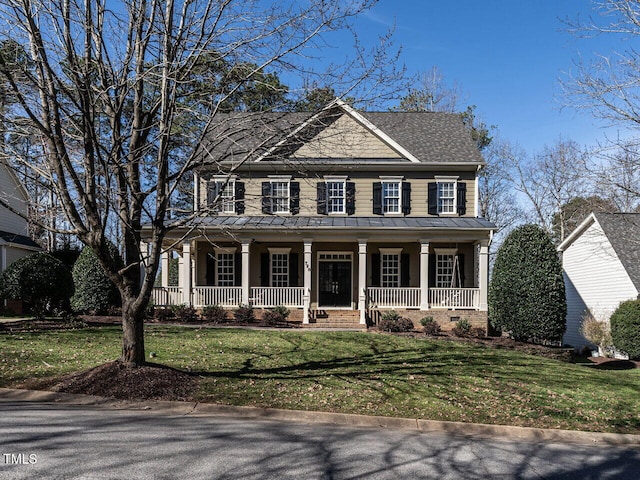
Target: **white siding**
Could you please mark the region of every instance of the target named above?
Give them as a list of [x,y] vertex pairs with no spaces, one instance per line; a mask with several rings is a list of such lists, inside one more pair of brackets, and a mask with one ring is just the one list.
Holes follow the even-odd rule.
[[[15,209],[26,214],[28,206],[28,201],[22,188],[17,184],[17,180],[4,164],[0,162],[0,195],[2,199],[8,203]],[[28,226],[26,220],[0,204],[0,230],[3,231],[28,236]]]
[[589,343],[580,335],[580,326],[583,314],[588,307],[598,320],[607,320],[621,302],[630,299],[636,298],[638,293],[599,224],[595,221],[563,252],[563,262],[568,309],[567,320],[567,330],[563,339],[566,344],[579,348]]

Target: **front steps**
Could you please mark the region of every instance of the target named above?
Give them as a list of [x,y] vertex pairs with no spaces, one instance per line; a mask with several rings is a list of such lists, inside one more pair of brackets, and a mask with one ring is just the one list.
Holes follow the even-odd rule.
[[366,325],[360,323],[360,312],[357,310],[341,310],[319,309],[317,310],[311,310],[309,317],[309,324],[302,324],[302,328],[318,328],[339,329],[362,330],[366,330]]

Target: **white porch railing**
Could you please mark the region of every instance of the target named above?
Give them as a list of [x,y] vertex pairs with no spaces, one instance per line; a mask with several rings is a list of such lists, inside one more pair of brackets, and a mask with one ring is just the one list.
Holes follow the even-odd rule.
[[151,300],[154,305],[161,306],[178,305],[183,303],[182,287],[174,286],[170,286],[166,287],[154,287],[152,291]]
[[420,287],[402,287],[398,288],[378,287],[369,287],[367,290],[368,303],[370,308],[416,308],[420,307]]
[[295,307],[304,307],[304,287],[251,287],[250,292],[250,302],[253,307],[264,307],[269,308],[278,306]]
[[479,308],[480,300],[480,288],[429,288],[430,296],[430,301],[429,303],[431,308],[446,308],[453,309],[457,308],[464,309],[475,309]]
[[242,302],[242,287],[223,287],[201,286],[192,287],[192,303],[194,307],[200,307],[216,305],[227,307],[238,307]]

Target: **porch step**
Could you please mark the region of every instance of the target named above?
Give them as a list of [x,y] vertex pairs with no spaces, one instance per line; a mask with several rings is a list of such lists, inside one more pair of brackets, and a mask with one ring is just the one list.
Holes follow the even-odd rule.
[[303,324],[303,327],[308,328],[335,328],[361,330],[366,329],[365,325],[360,324],[360,312],[357,310],[335,310],[320,309],[318,310],[310,310],[310,324]]

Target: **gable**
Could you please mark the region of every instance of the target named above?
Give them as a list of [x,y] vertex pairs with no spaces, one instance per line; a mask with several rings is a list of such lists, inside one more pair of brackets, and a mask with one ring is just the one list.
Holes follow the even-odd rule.
[[342,115],[329,126],[319,132],[294,152],[291,157],[301,159],[306,158],[353,159],[405,159],[399,153],[384,142],[369,129],[358,122],[350,115]]
[[[28,198],[24,189],[12,171],[2,162],[0,162],[0,196],[3,202],[7,203],[15,210],[26,216],[28,209]],[[3,205],[0,205],[0,230],[22,235],[28,235],[28,225],[26,220]]]

